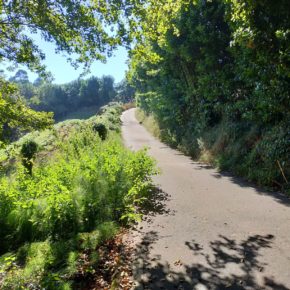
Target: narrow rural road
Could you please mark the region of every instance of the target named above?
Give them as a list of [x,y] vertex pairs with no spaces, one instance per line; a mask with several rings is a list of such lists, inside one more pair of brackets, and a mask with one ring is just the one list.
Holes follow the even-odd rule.
[[193,161],[179,152],[171,149],[151,136],[138,122],[135,118],[135,110],[131,109],[123,113],[122,118],[123,123],[122,132],[125,144],[134,151],[146,146],[150,147],[149,153],[156,159],[162,174],[153,179],[161,190],[156,193],[156,200],[152,210],[134,230],[131,235],[136,250],[134,264],[134,272],[136,283],[135,289],[270,289],[285,290],[290,288],[290,200],[279,193],[272,193],[264,192],[227,174],[219,173],[205,165]]

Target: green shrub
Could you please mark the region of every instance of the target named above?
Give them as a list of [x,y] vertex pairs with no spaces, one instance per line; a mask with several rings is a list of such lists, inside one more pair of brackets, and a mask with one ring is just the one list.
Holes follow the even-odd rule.
[[38,149],[38,145],[35,141],[31,140],[27,140],[26,142],[22,144],[21,150],[22,160],[23,165],[27,170],[30,175],[32,175],[33,160]]
[[105,125],[101,123],[98,123],[93,125],[93,130],[98,133],[101,139],[104,140],[106,139],[108,132],[108,131]]
[[36,142],[32,140],[28,140],[22,145],[21,152],[22,156],[27,159],[31,159],[35,156],[36,152],[37,152],[38,146]]
[[11,181],[4,177],[0,180],[0,194],[1,198],[0,213],[2,226],[1,230],[7,243],[2,244],[2,251],[15,247],[25,242],[44,239],[50,237],[54,240],[70,237],[78,232],[92,230],[99,224],[106,221],[110,221],[130,220],[123,217],[129,213],[135,216],[135,207],[141,200],[150,182],[150,176],[155,173],[154,162],[146,155],[146,151],[133,153],[123,147],[120,139],[117,135],[113,135],[103,143],[89,127],[87,129],[75,132],[64,142],[53,160],[46,164],[41,164],[35,167],[33,176],[25,176],[20,164]]

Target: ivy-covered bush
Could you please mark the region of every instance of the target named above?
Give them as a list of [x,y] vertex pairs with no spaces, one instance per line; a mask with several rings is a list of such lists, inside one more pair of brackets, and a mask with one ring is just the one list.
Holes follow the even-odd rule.
[[93,130],[98,133],[99,137],[103,140],[105,140],[107,136],[108,132],[108,131],[105,125],[101,123],[98,123],[93,125]]
[[22,144],[21,150],[22,160],[23,165],[27,170],[30,175],[32,175],[33,159],[34,158],[36,154],[38,149],[38,145],[35,141],[31,140],[27,140],[26,142]]

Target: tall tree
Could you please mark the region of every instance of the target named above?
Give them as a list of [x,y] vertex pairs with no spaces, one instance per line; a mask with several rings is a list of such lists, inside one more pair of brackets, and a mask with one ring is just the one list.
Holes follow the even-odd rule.
[[29,81],[29,79],[27,71],[26,71],[22,69],[21,69],[17,71],[14,76],[9,78],[9,81],[17,83],[22,83],[22,84],[30,82]]
[[119,83],[117,84],[116,89],[117,94],[116,97],[117,100],[123,102],[132,102],[134,98],[135,92],[135,88],[129,84],[127,80],[125,80],[127,79],[123,80]]
[[0,78],[0,125],[0,147],[10,140],[7,132],[9,132],[9,128],[19,128],[23,130],[43,129],[51,125],[53,113],[36,112],[29,108],[22,99],[16,86]]
[[[130,53],[130,70],[127,76],[137,91],[137,103],[146,111],[154,115],[161,126],[163,137],[177,146],[181,146],[194,156],[203,148],[211,149],[214,154],[219,151],[218,162],[223,161],[225,168],[234,170],[260,182],[281,184],[286,183],[283,174],[290,175],[289,127],[290,121],[290,69],[289,65],[290,31],[290,2],[286,0],[271,1],[271,0],[246,1],[230,0],[207,0],[185,1],[149,0],[147,5],[143,7],[142,13],[136,16],[135,45]],[[223,128],[217,139],[213,133],[206,137],[213,129]],[[283,166],[284,174],[278,166],[278,160]],[[220,144],[220,148],[216,146],[210,148],[214,144]]]

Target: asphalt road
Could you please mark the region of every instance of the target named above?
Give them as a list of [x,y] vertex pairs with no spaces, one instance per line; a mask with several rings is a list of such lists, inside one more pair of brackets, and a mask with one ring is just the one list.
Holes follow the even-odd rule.
[[131,233],[130,238],[135,247],[134,272],[136,283],[135,289],[274,289],[283,290],[290,289],[290,200],[282,194],[266,192],[226,173],[221,173],[205,165],[193,161],[179,152],[170,148],[153,137],[135,118],[135,110],[131,109],[123,113],[122,118],[123,123],[122,130],[123,138],[126,145],[134,151],[146,146],[150,147],[149,154],[157,160],[161,173],[154,181],[160,190],[156,192],[154,200],[151,205],[151,210]]

